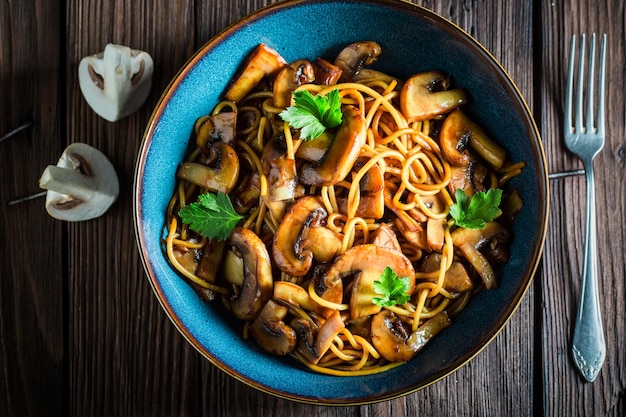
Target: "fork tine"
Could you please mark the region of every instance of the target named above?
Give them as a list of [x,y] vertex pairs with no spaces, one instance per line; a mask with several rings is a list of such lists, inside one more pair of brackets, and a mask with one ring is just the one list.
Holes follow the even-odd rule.
[[586,56],[586,34],[581,34],[579,54],[578,74],[577,83],[576,99],[575,120],[575,129],[576,133],[583,133],[583,105],[584,97],[583,93],[584,83],[584,79]]
[[[595,31],[591,36],[589,55],[589,61],[587,91],[587,107],[586,132],[591,133],[595,133],[596,130],[594,126],[594,101],[595,81],[594,77],[595,73],[595,61],[596,39]],[[582,89],[578,94],[582,97]],[[582,53],[581,58],[582,60]]]
[[567,81],[565,103],[565,128],[566,132],[571,133],[573,128],[572,115],[573,94],[574,72],[574,67],[576,44],[576,35],[573,35],[571,39],[570,48]]
[[605,66],[606,62],[606,43],[607,37],[606,33],[602,35],[601,43],[600,56],[598,87],[598,112],[597,116],[598,134],[605,135],[605,100],[606,70]]

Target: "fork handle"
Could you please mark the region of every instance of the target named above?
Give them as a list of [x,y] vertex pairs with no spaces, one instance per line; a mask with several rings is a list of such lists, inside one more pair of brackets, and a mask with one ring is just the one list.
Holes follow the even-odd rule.
[[572,345],[572,352],[574,360],[582,375],[590,382],[594,381],[604,362],[606,351],[600,307],[598,288],[597,245],[596,212],[594,173],[592,160],[585,163],[586,183],[586,224],[582,278],[580,293],[580,297],[574,330]]

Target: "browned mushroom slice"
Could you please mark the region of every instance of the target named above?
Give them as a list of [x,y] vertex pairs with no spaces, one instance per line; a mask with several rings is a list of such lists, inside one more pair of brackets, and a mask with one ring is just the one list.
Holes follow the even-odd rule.
[[314,163],[321,163],[321,161],[333,142],[333,135],[326,131],[313,140],[302,141],[298,147],[296,153],[296,157]]
[[272,251],[275,264],[282,271],[293,276],[304,276],[312,266],[313,254],[309,246],[309,229],[320,224],[328,215],[322,203],[321,198],[314,196],[306,196],[298,199],[287,211],[274,236],[272,246]]
[[246,321],[253,319],[259,312],[265,303],[270,299],[273,289],[273,281],[270,256],[263,241],[252,231],[248,229],[237,227],[233,231],[228,241],[224,262],[223,271],[224,277],[227,281],[237,284],[238,292],[228,300],[230,308],[235,316]]
[[[466,269],[461,262],[454,260],[451,265],[450,268],[446,271],[443,284],[443,288],[447,291],[453,293],[462,293],[470,290],[474,288],[474,284],[471,279]],[[439,270],[441,263],[441,253],[431,253],[424,257],[422,260],[420,269],[424,272],[431,272]],[[437,279],[433,279],[430,281],[434,281]]]
[[251,336],[268,352],[278,355],[285,355],[291,352],[296,347],[297,337],[295,330],[286,324],[283,320],[286,316],[288,312],[288,307],[280,305],[272,300],[269,300],[262,309],[260,313],[252,323],[249,329]]
[[344,72],[337,66],[332,64],[325,60],[321,58],[316,58],[313,62],[314,71],[316,84],[323,85],[334,85],[338,82]]
[[374,64],[383,50],[377,42],[371,41],[363,41],[351,44],[344,48],[338,55],[335,60],[334,65],[340,68],[343,72],[343,77],[349,80],[352,80],[364,66]]
[[377,351],[386,359],[392,362],[405,362],[409,360],[430,341],[433,337],[451,324],[449,317],[445,312],[438,313],[419,327],[415,332],[411,333],[407,325],[400,320],[395,313],[389,310],[384,310],[376,314],[372,319],[371,326],[372,342]]
[[218,140],[233,146],[235,142],[236,130],[236,112],[223,112],[210,116],[205,116],[197,129],[196,138],[196,144],[200,151],[206,155],[209,155],[210,143]]
[[448,115],[443,123],[440,134],[440,140],[443,154],[450,163],[459,166],[467,164],[470,157],[466,150],[468,144],[486,161],[495,169],[501,168],[506,158],[506,150],[489,138],[485,133],[483,129],[465,115],[461,110],[457,109]]
[[248,58],[242,70],[234,81],[229,87],[225,95],[227,99],[237,103],[242,99],[266,76],[272,76],[288,64],[279,53],[265,44],[259,44]]
[[402,250],[399,242],[395,233],[387,223],[381,223],[378,229],[371,235],[371,239],[370,243],[380,247],[384,247],[395,250],[400,251]]
[[364,316],[377,313],[382,308],[372,302],[372,298],[378,296],[374,289],[373,282],[380,279],[382,274],[386,267],[393,269],[397,277],[410,277],[410,287],[408,294],[413,293],[415,282],[415,272],[411,261],[401,252],[383,247],[379,247],[372,244],[355,245],[336,258],[324,277],[324,285],[330,289],[345,277],[354,276],[350,300],[350,318],[354,319]]
[[183,179],[211,191],[218,192],[229,193],[235,186],[239,176],[239,160],[235,149],[223,142],[213,142],[209,149],[214,166],[209,166],[196,162],[184,162],[179,168],[176,175],[179,179]]
[[263,197],[266,205],[269,209],[276,222],[281,222],[286,209],[287,203],[295,198],[296,192],[298,185],[295,162],[295,160],[287,157],[286,152],[286,147],[283,135],[277,135],[266,144],[263,151],[261,159],[263,171],[268,181],[268,193]]
[[459,249],[481,277],[487,289],[493,289],[497,287],[497,283],[495,273],[492,266],[484,255],[479,251],[482,245],[490,244],[494,242],[498,244],[505,243],[510,240],[510,232],[500,224],[496,222],[490,222],[482,229],[474,229],[458,228],[452,232],[453,245]]
[[328,185],[333,185],[343,180],[352,169],[361,149],[365,143],[366,137],[366,124],[364,119],[356,108],[352,106],[346,106],[343,111],[343,120],[339,127],[330,147],[325,154],[322,160],[317,164],[308,163],[303,166],[300,175],[300,182],[307,185],[323,186]]
[[[378,219],[382,217],[384,213],[385,204],[383,191],[384,187],[384,179],[382,171],[378,164],[374,164],[361,179],[359,185],[360,194],[359,203],[355,214],[359,217],[371,219]],[[339,210],[344,213],[348,213],[348,201],[347,196],[338,199]],[[354,166],[355,171],[360,170],[363,165],[367,162],[365,157],[357,160]]]
[[278,300],[300,307],[305,310],[317,313],[322,316],[327,316],[328,310],[327,308],[321,306],[312,299],[304,288],[294,283],[287,281],[276,281],[274,284],[273,297]]
[[335,309],[316,331],[309,321],[302,319],[294,319],[291,323],[298,336],[298,350],[312,363],[316,365],[329,349],[334,339],[345,327],[345,325],[338,311]]
[[274,80],[273,89],[273,93],[274,103],[276,107],[286,107],[290,104],[292,92],[298,87],[304,84],[310,83],[315,80],[315,74],[313,65],[309,61],[302,59],[303,60],[298,60],[281,69]]
[[460,89],[447,90],[450,84],[450,77],[438,71],[430,71],[417,74],[411,77],[405,82],[400,94],[400,103],[401,109],[407,120],[411,122],[430,119],[441,114],[449,112],[455,109],[466,102],[467,98],[465,92]]

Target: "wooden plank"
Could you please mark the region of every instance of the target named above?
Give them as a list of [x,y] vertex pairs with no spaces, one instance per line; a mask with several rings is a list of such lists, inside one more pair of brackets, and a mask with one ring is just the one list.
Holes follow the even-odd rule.
[[588,2],[542,2],[543,45],[551,45],[543,50],[542,58],[544,65],[541,82],[542,133],[546,146],[550,170],[556,171],[582,168],[581,163],[564,147],[562,126],[566,68],[571,34],[608,32],[607,81],[607,141],[595,164],[596,172],[597,218],[599,233],[599,255],[600,293],[607,347],[607,358],[595,383],[586,383],[574,367],[570,352],[570,340],[577,308],[582,264],[585,199],[585,183],[582,177],[568,178],[552,182],[551,221],[544,258],[544,273],[542,277],[542,322],[543,358],[546,365],[543,372],[544,389],[543,410],[545,415],[580,415],[580,410],[585,410],[587,415],[604,416],[617,416],[626,414],[624,399],[626,365],[623,360],[625,348],[624,302],[625,296],[624,280],[626,267],[623,245],[626,237],[624,200],[626,202],[624,173],[626,162],[624,147],[625,127],[623,94],[625,81],[624,60],[624,4],[620,1],[611,0],[602,3]]
[[[194,3],[190,1],[171,2],[90,0],[67,2],[67,118],[68,142],[81,141],[96,147],[107,155],[117,170],[120,182],[120,195],[114,206],[101,218],[69,227],[69,357],[69,376],[70,414],[78,416],[147,415],[197,415],[197,392],[193,382],[197,380],[198,355],[175,329],[161,308],[143,271],[135,241],[132,212],[133,178],[136,158],[149,117],[161,94],[173,76],[194,51]],[[80,93],[76,70],[81,57],[102,51],[107,43],[121,44],[149,52],[155,63],[152,90],[147,102],[139,111],[115,123],[107,122],[91,110]]]
[[59,139],[62,131],[59,103],[62,99],[59,68],[61,14],[58,1],[41,2],[26,1],[22,2],[2,2],[0,8],[0,137],[26,123],[32,123],[31,127],[0,143],[0,246],[0,364],[3,373],[0,379],[0,415],[35,416],[49,414],[64,414],[66,405],[66,397],[63,389],[64,371],[63,254],[64,226],[47,215],[42,197],[9,207],[8,202],[39,192],[38,179],[46,165],[55,163],[62,150]]

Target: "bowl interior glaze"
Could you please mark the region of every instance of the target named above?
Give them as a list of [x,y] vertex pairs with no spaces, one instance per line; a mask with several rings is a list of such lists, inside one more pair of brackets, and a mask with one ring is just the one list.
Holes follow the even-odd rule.
[[[380,401],[418,390],[444,377],[466,363],[490,342],[506,323],[527,291],[540,258],[546,231],[548,196],[547,172],[541,140],[528,108],[518,90],[504,70],[485,49],[457,26],[429,11],[405,1],[289,1],[261,9],[226,29],[199,50],[171,83],[155,109],[144,137],[135,173],[135,223],[138,244],[145,269],[155,293],[169,317],[189,342],[216,366],[242,381],[261,390],[284,398],[312,403],[343,405]],[[289,358],[279,358],[265,353],[252,341],[243,340],[240,324],[222,314],[218,306],[206,305],[170,266],[163,251],[164,214],[175,185],[175,171],[185,156],[194,121],[211,110],[221,97],[227,84],[250,51],[261,42],[278,50],[288,62],[301,58],[324,57],[331,61],[344,46],[359,40],[375,40],[381,44],[383,52],[374,68],[405,78],[420,71],[436,69],[452,74],[454,84],[468,91],[471,101],[464,110],[494,139],[506,147],[514,161],[526,161],[523,174],[511,180],[509,187],[518,189],[526,203],[514,226],[510,261],[499,271],[500,285],[498,289],[479,293],[449,328],[435,338],[409,363],[384,373],[359,377],[337,377],[315,374]]]

